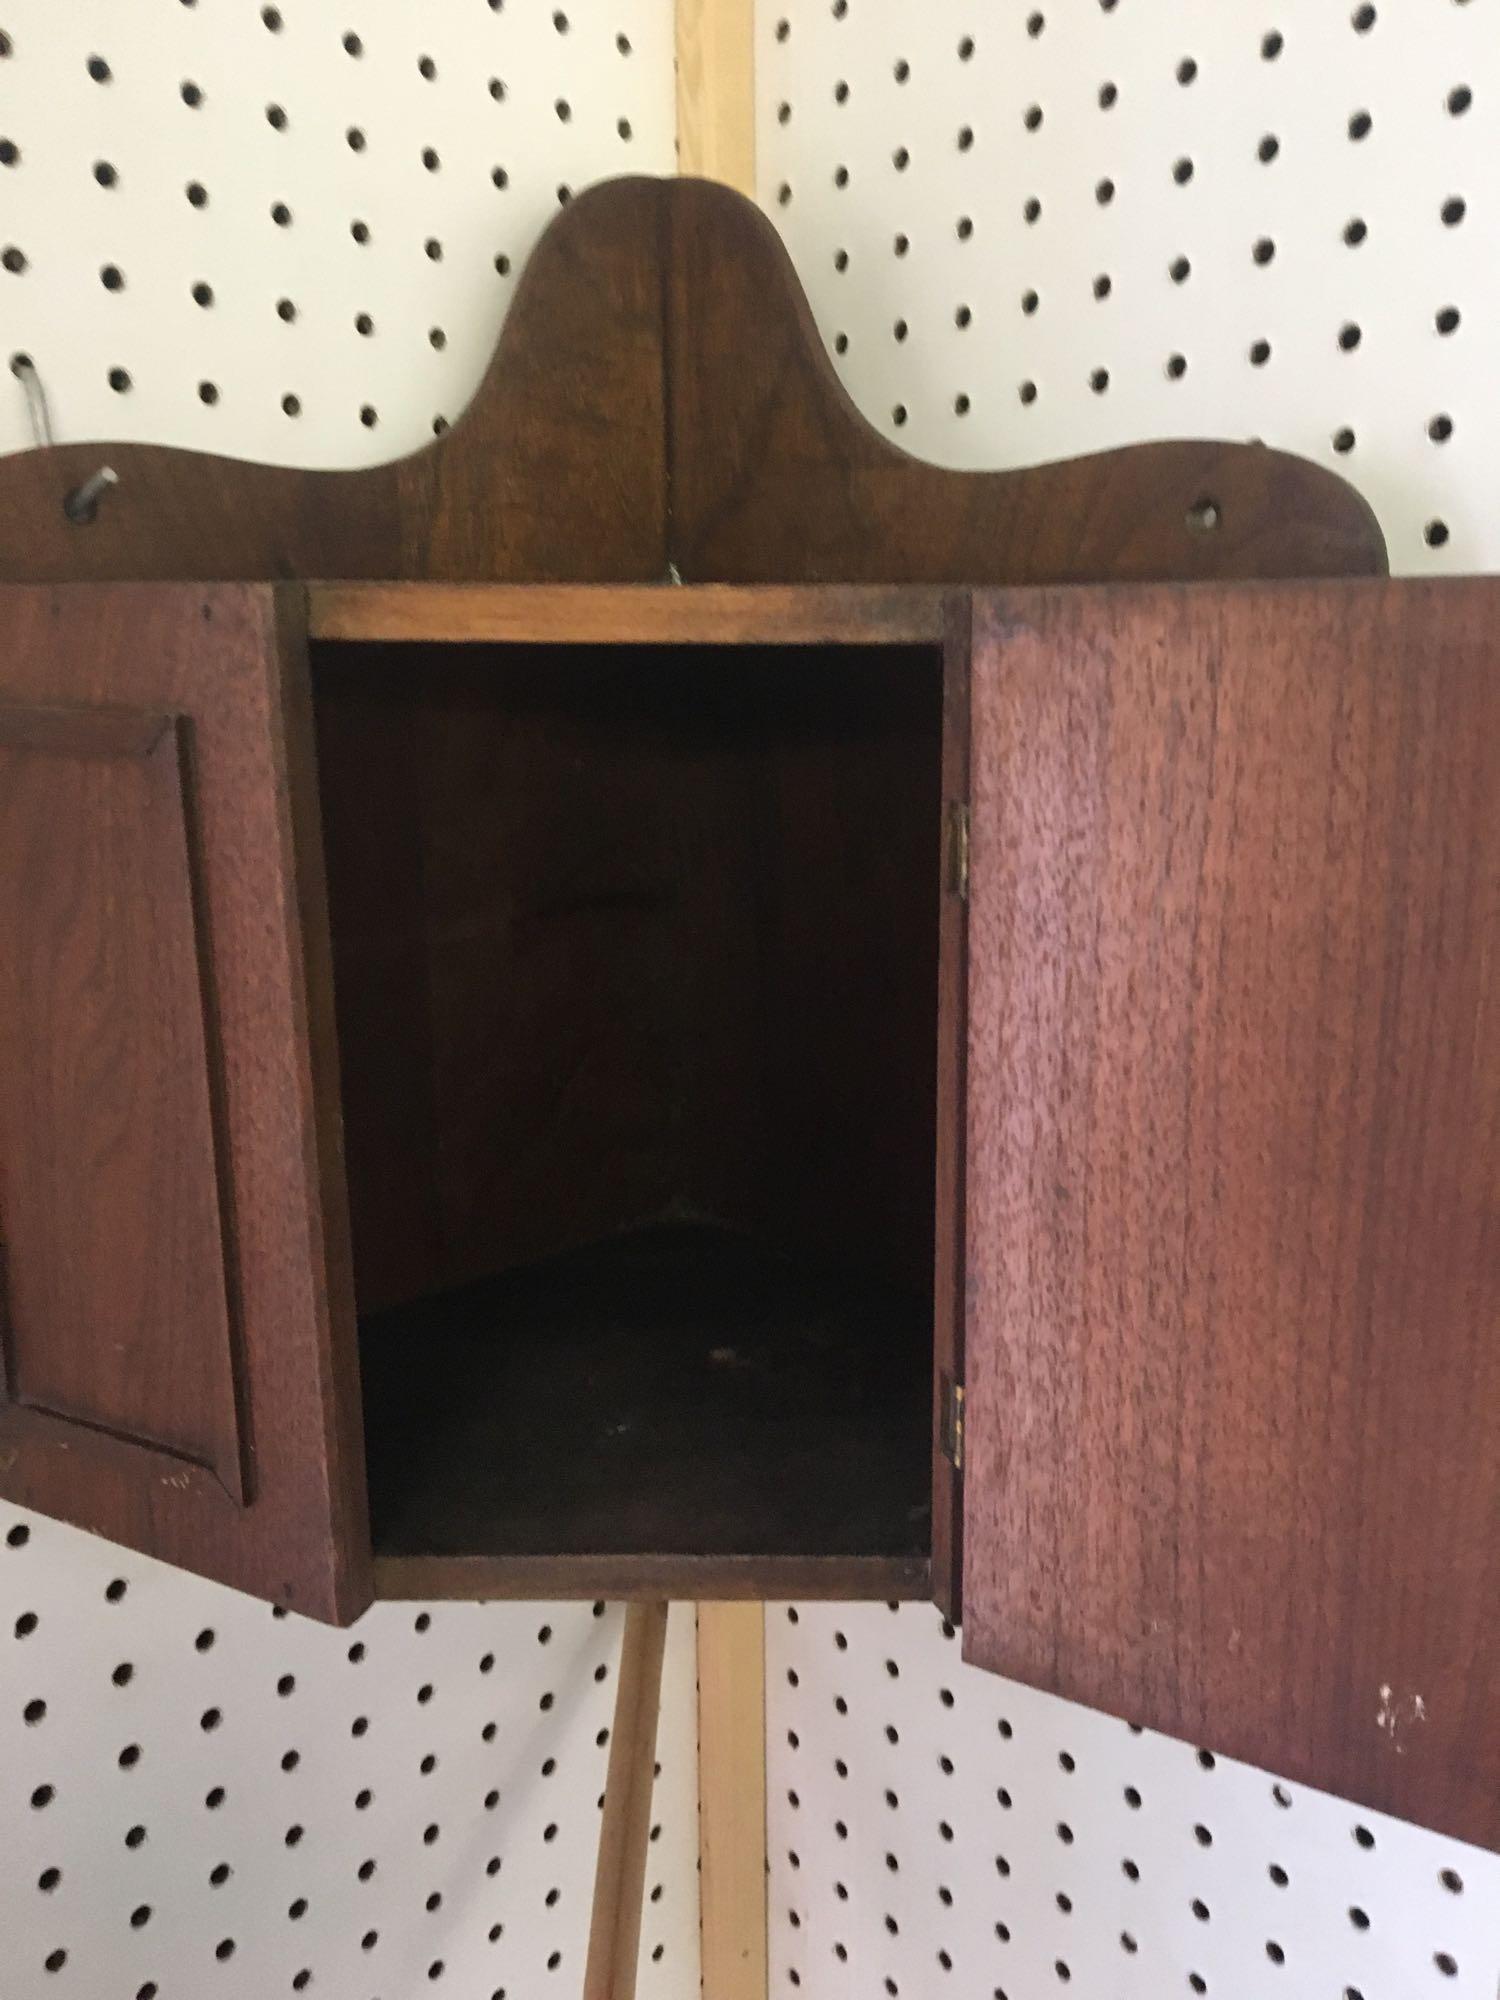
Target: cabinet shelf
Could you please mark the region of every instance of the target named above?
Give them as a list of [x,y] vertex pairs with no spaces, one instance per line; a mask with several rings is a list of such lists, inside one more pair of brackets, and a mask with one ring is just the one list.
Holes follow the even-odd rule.
[[930,1536],[930,1301],[870,1279],[775,1253],[731,1230],[687,1223],[644,1230],[387,1311],[361,1327],[367,1448],[377,1560],[403,1564],[464,1557],[560,1559],[592,1595],[602,1560],[619,1577],[632,1557],[654,1557],[654,1584],[674,1575],[690,1591],[712,1558],[755,1559],[757,1580],[773,1589],[780,1562],[795,1579],[818,1557],[825,1585],[839,1573],[850,1594],[904,1593],[925,1576]]

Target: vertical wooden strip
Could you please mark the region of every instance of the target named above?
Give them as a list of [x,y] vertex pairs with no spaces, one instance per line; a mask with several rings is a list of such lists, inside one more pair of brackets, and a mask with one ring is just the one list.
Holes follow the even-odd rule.
[[754,0],[676,0],[676,39],[678,159],[679,173],[715,180],[753,198],[755,186]]
[[668,1606],[664,1603],[631,1604],[627,1612],[601,1826],[583,2000],[634,2000],[639,1952]]
[[765,1689],[764,1606],[753,1603],[703,1603],[698,1608],[699,1749],[702,1981],[704,2000],[767,2000],[767,1949]]
[[[957,1624],[962,1604],[963,1477],[947,1450],[945,1404],[951,1388],[965,1383],[964,1328],[965,1133],[968,964],[968,886],[955,872],[954,813],[968,814],[971,793],[969,727],[972,604],[967,595],[950,598],[945,623],[941,781],[946,821],[939,937],[934,1363],[932,1576],[936,1601],[946,1617]],[[967,878],[967,858],[959,872]]]

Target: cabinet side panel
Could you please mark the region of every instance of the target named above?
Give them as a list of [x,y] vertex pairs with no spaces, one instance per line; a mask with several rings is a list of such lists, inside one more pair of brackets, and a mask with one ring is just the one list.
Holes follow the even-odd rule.
[[967,1652],[981,1664],[1477,1842],[1500,1845],[1500,1460],[1492,1447],[1500,1408],[1500,1029],[1491,971],[1500,913],[1500,688],[1494,646],[1500,587],[1483,583],[1022,595],[984,604],[975,646],[968,1223],[969,1456],[965,1580]]
[[219,1157],[212,1106],[223,1085],[211,1078],[207,947],[194,897],[190,857],[188,731],[183,719],[138,711],[0,706],[0,981],[0,1139],[7,1302],[5,1360],[14,1423],[34,1411],[79,1425],[78,1451],[90,1449],[89,1430],[146,1445],[213,1470],[232,1497],[243,1498]]

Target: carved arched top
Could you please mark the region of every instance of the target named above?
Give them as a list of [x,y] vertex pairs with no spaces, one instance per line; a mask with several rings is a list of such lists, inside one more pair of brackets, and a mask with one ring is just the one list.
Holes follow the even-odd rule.
[[[533,252],[479,391],[454,428],[421,452],[389,465],[349,472],[289,470],[147,445],[69,445],[0,460],[0,577],[16,580],[315,577],[650,582],[676,569],[685,581],[850,581],[1011,583],[1363,574],[1385,570],[1384,540],[1365,501],[1329,471],[1264,447],[1200,442],[1152,444],[1020,471],[972,474],[922,463],[880,437],[856,411],[832,369],[789,259],[770,223],[744,198],[706,181],[627,179],[600,184],[565,207]],[[106,461],[120,477],[87,526],[68,519],[64,498]]]

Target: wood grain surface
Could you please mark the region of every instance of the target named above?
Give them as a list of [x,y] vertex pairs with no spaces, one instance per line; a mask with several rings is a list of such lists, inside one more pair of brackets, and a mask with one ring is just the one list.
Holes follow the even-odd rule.
[[628,1608],[618,1670],[616,1699],[604,1796],[582,2000],[633,2000],[636,1991],[665,1647],[669,1608],[666,1602],[636,1603]]
[[0,1356],[10,1405],[0,1435],[90,1451],[139,1446],[142,1481],[172,1475],[174,1459],[212,1471],[233,1502],[246,1500],[247,1444],[238,1415],[237,1343],[226,1271],[233,1249],[220,1181],[225,1166],[215,1112],[224,1084],[197,894],[191,739],[186,718],[137,708],[0,704],[0,1074],[0,1161],[4,1161],[4,1300],[0,1304]]
[[755,187],[755,0],[674,0],[678,170],[680,174],[706,177],[753,198]]
[[284,735],[283,681],[298,672],[298,637],[269,588],[90,587],[0,589],[0,900],[7,939],[0,1025],[0,1220],[9,1260],[7,1345],[15,1393],[67,1422],[12,1408],[0,1416],[0,1494],[315,1616],[353,1616],[371,1595],[362,1459],[348,1433],[358,1398],[351,1301],[327,1276],[342,1267],[336,1210],[324,1211],[324,1171],[337,1134],[320,1122],[308,1022],[323,1004],[309,989],[307,937],[326,927],[295,847],[290,793],[301,781]]
[[[354,471],[303,471],[139,444],[71,444],[0,459],[0,578],[24,580],[99,578],[379,578],[657,580],[666,575],[658,183],[639,178],[612,183],[606,197],[579,197],[583,226],[549,229],[525,267],[483,383],[453,428],[424,450],[391,464]],[[64,498],[103,463],[120,475],[91,524],[78,527],[64,513]]]
[[946,1619],[958,1620],[962,1597],[963,1475],[953,1461],[947,1423],[949,1389],[964,1382],[964,1214],[968,966],[968,901],[963,873],[970,789],[970,679],[972,598],[956,593],[949,599],[943,665],[941,788],[943,831],[937,858],[939,868],[934,1179],[935,1202],[931,1443],[933,1496],[932,1567],[936,1600]]
[[313,666],[360,1311],[368,1313],[673,1215],[715,1220],[925,1289],[931,1283],[940,669],[937,648],[436,646],[319,644]]
[[[311,472],[256,465],[145,445],[70,445],[0,459],[0,578],[273,578],[662,581],[674,566],[685,581],[1008,583],[1383,572],[1384,543],[1367,503],[1330,472],[1288,455],[1238,443],[1157,443],[1028,470],[974,475],[924,465],[885,441],[860,417],[836,378],[791,265],[772,226],[746,198],[706,181],[619,179],[590,189],[563,208],[531,255],[480,390],[450,433],[398,463],[354,472]],[[63,500],[105,461],[120,475],[89,526],[68,520]]]
[[882,438],[857,411],[833,371],[792,266],[771,222],[754,207],[707,181],[673,183],[664,198],[670,238],[667,291],[672,554],[688,580],[1039,583],[1368,574],[1385,570],[1384,543],[1368,504],[1335,475],[1291,455],[1244,444],[1185,442],[1145,445],[1012,472],[978,473],[947,470],[917,460]]
[[903,586],[783,586],[565,585],[404,582],[312,584],[307,591],[309,636],[318,640],[487,644],[732,646],[938,643],[942,637],[950,592]]
[[768,2000],[768,1973],[766,1660],[765,1605],[709,1601],[697,1606],[700,1897],[702,1992],[719,2000]]
[[703,1556],[648,1553],[625,1556],[375,1555],[375,1592],[380,1600],[415,1601],[637,1600],[658,1597],[690,1602],[702,1600],[754,1601],[808,1599],[861,1602],[924,1601],[933,1597],[932,1567],[925,1557],[845,1556]]
[[968,1197],[969,1462],[964,1647],[982,1665],[1478,1843],[1500,1845],[1500,1026],[1492,973],[1500,915],[1500,583],[1018,594],[980,601],[975,632]]
[[743,1559],[786,1560],[793,1572],[818,1559],[923,1561],[929,1544],[930,1319],[923,1300],[820,1264],[801,1264],[725,1231],[674,1226],[620,1238],[360,1323],[374,1542],[379,1556],[542,1559],[624,1563],[674,1558],[712,1595],[715,1561],[732,1577]]

